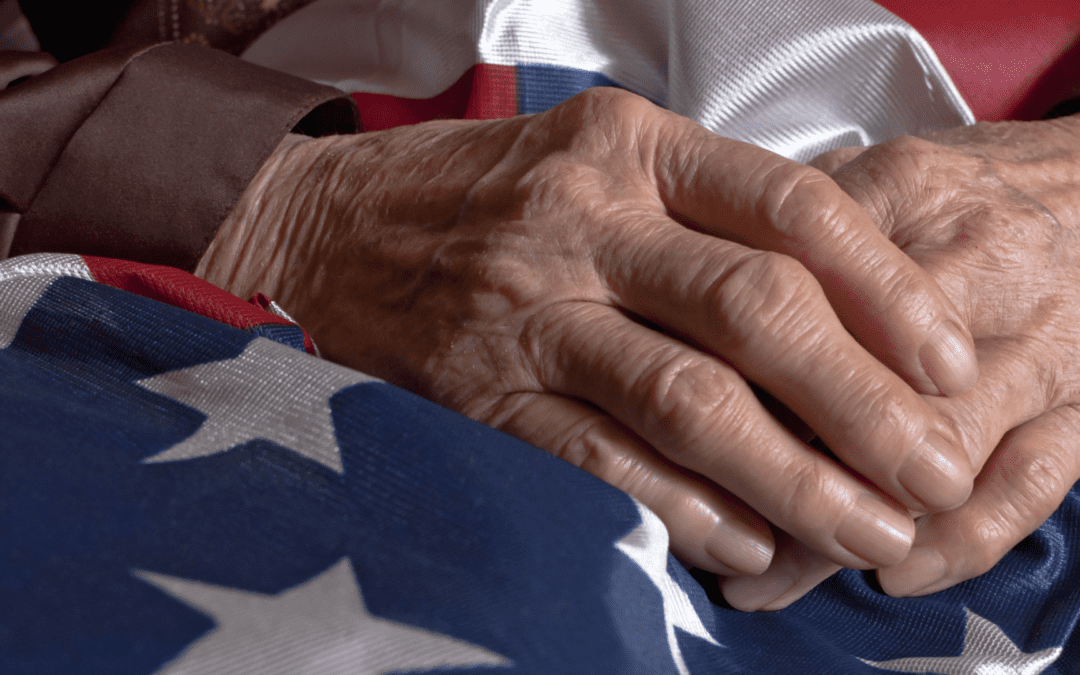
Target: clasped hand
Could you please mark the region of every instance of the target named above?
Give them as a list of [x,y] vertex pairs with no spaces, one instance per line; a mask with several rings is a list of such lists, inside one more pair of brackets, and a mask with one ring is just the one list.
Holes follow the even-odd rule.
[[[775,532],[826,563],[864,569],[902,565],[917,534],[911,512],[940,512],[966,502],[974,476],[966,442],[940,395],[963,395],[979,378],[963,292],[922,269],[889,240],[863,208],[824,173],[747,144],[731,141],[623,91],[589,90],[544,114],[481,122],[443,121],[348,137],[287,139],[261,171],[209,249],[196,273],[243,297],[259,290],[272,296],[307,328],[327,357],[400,385],[550,451],[626,491],[653,509],[669,528],[673,551],[689,563],[733,578],[729,599],[746,609],[762,607],[761,594],[738,592],[738,577],[774,570]],[[813,449],[759,401],[751,381],[788,409],[830,448],[835,458]]]
[[[881,586],[892,595],[922,595],[943,589],[988,571],[1001,557],[1051,515],[1080,475],[1080,370],[1076,357],[1080,349],[1080,189],[1080,118],[1067,118],[1048,122],[983,124],[916,138],[900,138],[870,149],[840,149],[815,160],[869,213],[887,235],[928,272],[953,301],[974,336],[981,368],[979,383],[961,397],[927,399],[956,432],[978,474],[972,496],[958,508],[920,518],[912,551],[900,564],[878,571]],[[794,539],[781,538],[770,569],[760,576],[730,577],[723,582],[726,595],[776,608],[790,603],[837,569],[837,565]]]
[[883,588],[896,595],[928,594],[985,572],[1012,547],[1050,516],[1080,475],[1080,207],[1080,117],[1043,122],[984,124],[913,139],[900,139],[865,152],[835,172],[834,179],[866,209],[889,237],[934,277],[959,310],[974,337],[982,373],[977,385],[961,397],[928,401],[958,433],[979,475],[971,498],[961,508],[928,516],[920,522],[912,553],[902,564],[879,573]]

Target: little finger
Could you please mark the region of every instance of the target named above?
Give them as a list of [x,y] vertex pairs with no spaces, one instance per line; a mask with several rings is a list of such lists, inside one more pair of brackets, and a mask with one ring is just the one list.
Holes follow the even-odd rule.
[[555,346],[551,359],[539,356],[541,382],[554,391],[591,402],[615,418],[670,460],[725,487],[762,516],[841,565],[864,568],[896,563],[906,555],[914,525],[906,511],[888,502],[839,465],[799,441],[761,406],[742,377],[725,364],[676,340],[635,323],[612,307],[576,302],[550,321],[537,341]]
[[772,610],[783,609],[803,596],[841,568],[831,561],[784,533],[776,533],[776,550],[769,568],[758,576],[730,576],[720,581],[722,591],[726,600],[734,607],[743,611]]
[[579,467],[639,500],[660,517],[669,531],[671,551],[680,559],[699,568],[720,574],[756,574],[766,569],[772,556],[773,542],[770,527],[762,518],[725,490],[672,464],[654,451],[615,420],[586,404],[551,394],[523,393],[507,396],[487,423],[543,449]]

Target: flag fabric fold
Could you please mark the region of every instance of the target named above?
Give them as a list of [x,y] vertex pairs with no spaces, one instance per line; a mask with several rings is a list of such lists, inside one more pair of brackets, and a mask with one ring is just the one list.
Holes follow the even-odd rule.
[[974,122],[973,116],[929,45],[912,27],[870,0],[760,0],[753,2],[702,0],[469,0],[464,2],[391,0],[315,0],[266,31],[242,56],[256,63],[332,85],[357,96],[366,130],[447,117],[481,118],[540,112],[593,85],[620,86],[699,122],[717,134],[756,144],[802,162],[839,146],[874,144],[902,134],[925,133]]
[[[94,270],[122,268],[131,264],[65,255],[34,255],[0,262],[0,526],[6,550],[0,576],[0,673],[567,673],[656,674],[767,673],[1080,673],[1080,495],[1074,489],[1054,516],[986,575],[926,598],[892,599],[878,591],[869,572],[842,571],[784,611],[747,614],[726,607],[709,576],[687,571],[667,553],[667,531],[655,515],[618,490],[533,447],[380,381],[305,353],[302,338],[247,330],[93,280]],[[163,297],[199,297],[203,281],[174,270],[140,267],[141,284]],[[221,317],[237,313],[236,306],[216,308]]]

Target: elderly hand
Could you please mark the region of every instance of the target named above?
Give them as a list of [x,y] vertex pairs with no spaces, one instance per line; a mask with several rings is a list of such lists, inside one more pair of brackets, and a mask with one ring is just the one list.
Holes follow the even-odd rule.
[[[1054,512],[1080,473],[1080,256],[1080,117],[1043,122],[984,124],[917,138],[900,138],[867,150],[856,148],[833,151],[815,161],[870,213],[885,233],[934,277],[960,310],[975,339],[982,375],[974,388],[956,399],[928,398],[928,403],[949,420],[979,472],[971,498],[957,509],[920,518],[913,550],[903,562],[879,571],[881,586],[893,596],[921,595],[940,590],[983,573]],[[762,576],[725,579],[724,592],[741,600],[773,597],[761,605],[770,610],[787,605],[837,569],[834,563],[792,541],[779,545],[771,569]]]
[[[675,553],[697,566],[723,573],[757,573],[766,569],[774,548],[767,519],[835,563],[863,568],[895,564],[907,555],[914,526],[907,509],[950,509],[968,497],[972,472],[948,425],[918,393],[960,394],[979,377],[968,333],[955,309],[926,274],[889,242],[860,208],[822,173],[749,145],[725,139],[624,91],[590,90],[541,115],[483,122],[444,121],[349,137],[287,140],[261,172],[208,251],[196,273],[239,295],[265,291],[308,328],[326,357],[398,384],[565,458],[643,501],[668,524]],[[745,380],[754,381],[794,411],[862,478],[805,445],[764,409]]]

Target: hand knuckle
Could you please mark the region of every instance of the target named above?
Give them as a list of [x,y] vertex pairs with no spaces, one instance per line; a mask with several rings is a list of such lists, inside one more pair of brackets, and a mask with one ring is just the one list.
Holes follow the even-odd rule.
[[1033,529],[1056,508],[1072,484],[1072,463],[1065,453],[1048,452],[1020,453],[999,463],[1000,483],[996,490],[998,498],[961,518],[956,529],[966,544],[963,563],[967,577],[975,576],[988,570],[1029,531]]
[[788,524],[797,523],[813,532],[815,536],[824,537],[834,528],[839,520],[821,516],[833,512],[828,503],[828,495],[843,493],[843,489],[837,485],[835,478],[828,469],[828,465],[822,462],[809,460],[791,464],[781,473],[785,489],[781,512]]
[[568,117],[564,121],[566,128],[577,129],[586,129],[595,128],[597,120],[620,127],[628,123],[637,123],[646,116],[656,112],[657,108],[645,98],[631,92],[613,87],[592,87],[572,97],[555,109],[559,113]]
[[583,102],[607,104],[608,105],[620,105],[641,97],[639,97],[623,89],[612,87],[591,87],[576,95],[575,98],[580,98]]
[[589,334],[591,328],[594,335],[604,337],[614,333],[616,329],[617,318],[596,310],[596,306],[586,302],[552,302],[527,316],[522,322],[516,343],[526,372],[532,374],[538,387],[559,388],[567,380],[569,364],[576,362],[590,339]]
[[613,485],[619,486],[623,471],[619,470],[619,463],[613,461],[612,448],[609,436],[602,421],[594,418],[582,422],[569,430],[553,454]]
[[819,227],[822,220],[836,221],[834,214],[839,208],[842,198],[842,193],[839,187],[822,172],[808,166],[791,164],[786,162],[767,168],[761,183],[763,187],[759,208],[765,216],[763,220],[771,224],[772,228],[781,236],[802,239]]
[[589,452],[583,456],[580,468],[638,499],[655,509],[667,485],[666,481],[660,480],[656,472],[641,457],[629,454],[613,446],[609,439],[597,437],[592,439],[588,448]]
[[759,252],[735,264],[710,290],[711,302],[718,316],[722,339],[734,348],[767,335],[800,333],[810,328],[805,319],[817,314],[823,307],[823,294],[816,280],[800,263],[786,255],[770,252]]
[[884,155],[905,156],[918,156],[934,145],[923,139],[910,135],[900,135],[889,140],[879,145],[879,153]]
[[940,168],[938,164],[940,160],[938,155],[943,147],[929,140],[909,135],[895,137],[877,146],[874,158],[877,167],[895,175],[917,175],[928,174]]
[[965,568],[966,576],[973,577],[988,571],[998,562],[1003,554],[1014,543],[1011,528],[1003,524],[1003,518],[1008,517],[998,513],[984,515],[973,522],[970,529],[970,541],[961,564]]
[[859,451],[854,454],[860,462],[862,470],[866,470],[868,465],[882,463],[892,464],[901,460],[906,450],[913,449],[913,442],[920,428],[916,422],[919,416],[912,408],[912,398],[904,394],[906,390],[887,384],[882,384],[878,373],[862,372],[846,378],[844,373],[836,376],[845,381],[844,393],[828,403],[826,408],[832,427],[829,431],[841,438],[847,438]]
[[1010,461],[1004,471],[1004,476],[1011,496],[1010,507],[1016,511],[1015,517],[1021,522],[1028,522],[1034,519],[1041,520],[1059,505],[1072,483],[1068,463],[1054,449],[1045,452],[1033,453],[1026,453]]
[[883,292],[881,303],[884,311],[906,317],[910,317],[920,322],[928,322],[941,313],[937,311],[938,302],[931,292],[919,268],[913,263],[894,267],[883,265],[878,266],[880,278],[879,285]]
[[647,438],[656,440],[670,458],[680,464],[686,464],[702,436],[712,433],[726,434],[741,424],[740,388],[736,379],[720,369],[719,364],[708,363],[693,355],[676,354],[667,357],[648,371],[636,385],[639,391],[648,391],[644,418]]
[[[497,214],[502,220],[513,219],[517,236],[528,235],[528,229],[546,220],[554,226],[548,229],[548,237],[556,237],[569,244],[577,242],[578,248],[565,247],[563,253],[579,253],[589,233],[588,222],[594,211],[610,208],[609,204],[599,201],[598,196],[603,194],[610,176],[587,161],[559,155],[541,159],[514,184],[510,199],[497,195],[502,200],[495,203],[505,211]],[[559,218],[552,218],[553,214],[558,214]]]
[[938,193],[928,183],[928,177],[940,174],[938,152],[941,147],[932,142],[912,136],[900,136],[877,145],[867,150],[850,170],[842,169],[838,178],[848,192],[853,192],[855,198],[882,230],[891,235],[895,226],[904,220],[900,215],[923,210],[918,205],[930,194]]
[[640,95],[622,89],[606,88],[594,88],[602,97],[603,112],[610,114],[612,118],[617,121],[636,125],[654,116],[662,110]]

